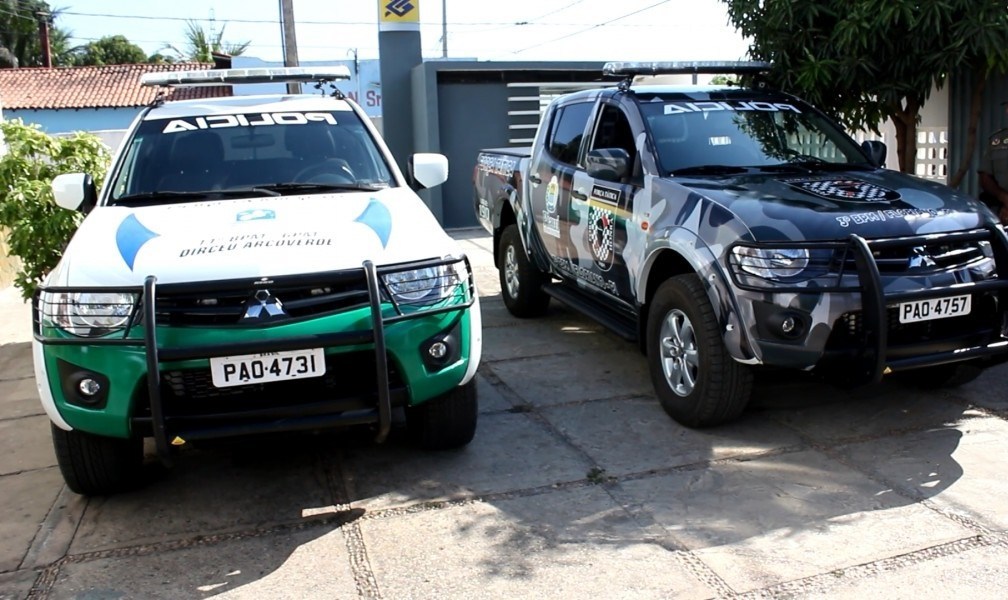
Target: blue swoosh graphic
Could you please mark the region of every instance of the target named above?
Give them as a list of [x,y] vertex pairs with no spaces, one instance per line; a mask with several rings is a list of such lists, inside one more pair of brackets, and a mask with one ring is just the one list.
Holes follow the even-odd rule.
[[142,246],[152,239],[158,237],[158,234],[151,231],[147,228],[132,214],[131,214],[121,222],[116,233],[116,242],[122,258],[132,271],[135,259]]
[[385,205],[377,200],[372,198],[367,206],[361,214],[354,221],[367,225],[373,230],[380,240],[384,249],[390,236],[392,225],[392,220],[390,211]]

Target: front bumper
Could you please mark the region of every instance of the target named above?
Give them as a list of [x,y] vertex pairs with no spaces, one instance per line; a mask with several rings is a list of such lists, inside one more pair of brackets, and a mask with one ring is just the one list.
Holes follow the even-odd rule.
[[[40,393],[55,423],[114,438],[134,435],[153,436],[159,455],[167,462],[171,443],[256,433],[305,430],[357,424],[375,424],[379,442],[389,433],[392,407],[416,405],[446,392],[472,375],[480,355],[479,308],[469,263],[465,257],[378,267],[366,260],[361,269],[281,278],[159,285],[151,275],[140,288],[82,288],[51,287],[39,289],[33,305],[37,371]],[[327,373],[318,377],[218,388],[211,382],[210,358],[310,349],[323,348]],[[53,307],[42,298],[89,291],[131,293],[138,299],[125,326],[98,338],[74,337],[53,324]],[[320,297],[289,302],[291,315],[247,324],[219,322],[218,298],[253,296],[265,281],[272,290],[301,289],[322,290]],[[459,274],[441,301],[422,305],[404,301],[391,292],[385,278],[392,274],[447,265]],[[76,387],[84,377],[100,381],[103,395],[82,401]],[[433,341],[444,341],[450,350],[439,362],[422,354]],[[215,298],[211,308],[196,308],[179,300]],[[186,321],[197,317],[212,324],[195,325]]]
[[[840,242],[776,243],[773,248],[803,248],[833,256],[823,275],[813,281],[761,283],[744,272],[729,248],[728,270],[737,293],[752,352],[759,364],[824,372],[854,384],[876,382],[890,372],[970,360],[1001,361],[1008,359],[1008,238],[1000,227],[992,226],[979,230],[868,241],[854,234]],[[971,298],[972,314],[915,323],[901,323],[897,308],[903,303],[967,295]],[[933,251],[954,257],[927,267],[910,267],[904,255]],[[783,320],[790,317],[791,332],[784,333]]]

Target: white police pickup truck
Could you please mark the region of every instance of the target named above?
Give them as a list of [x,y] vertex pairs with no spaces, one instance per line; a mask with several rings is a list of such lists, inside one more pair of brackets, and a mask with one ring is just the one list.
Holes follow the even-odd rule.
[[334,82],[350,77],[345,67],[306,69],[239,69],[147,74],[142,83],[154,86],[314,81],[323,92],[316,95],[245,96],[155,103],[135,118],[100,193],[86,174],[61,175],[52,182],[58,205],[88,214],[59,262],[34,297],[34,363],[40,398],[50,419],[58,463],[69,488],[81,494],[108,494],[134,485],[143,460],[142,438],[153,437],[159,458],[170,464],[172,446],[203,439],[359,425],[371,426],[379,442],[388,435],[396,408],[405,411],[408,432],[424,448],[452,448],[467,444],[476,432],[477,404],[474,377],[482,351],[480,310],[469,262],[410,186],[439,186],[447,177],[447,160],[441,154],[414,154],[408,183],[362,110],[338,91]]
[[813,372],[847,384],[876,382],[889,373],[908,372],[915,380],[937,384],[960,383],[1008,355],[1008,239],[986,207],[946,186],[880,168],[886,149],[879,141],[859,145],[823,114],[794,96],[757,87],[636,85],[633,77],[665,73],[759,73],[768,64],[667,63],[609,63],[606,73],[623,80],[617,87],[576,92],[554,99],[542,117],[532,148],[486,150],[479,155],[474,176],[474,209],[493,238],[504,303],[518,317],[542,315],[552,297],[573,306],[640,344],[648,358],[653,386],[664,409],[681,423],[695,427],[715,425],[739,416],[748,402],[755,369],[789,369]]

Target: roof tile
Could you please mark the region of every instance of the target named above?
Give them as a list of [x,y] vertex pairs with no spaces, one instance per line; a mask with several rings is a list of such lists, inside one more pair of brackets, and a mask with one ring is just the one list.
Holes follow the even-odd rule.
[[[102,66],[0,69],[0,109],[61,109],[137,107],[151,104],[160,88],[140,85],[140,77],[143,73],[211,69],[214,65],[201,63],[180,63],[176,64],[135,64]],[[233,95],[230,86],[172,87],[166,96],[166,100],[198,99]]]

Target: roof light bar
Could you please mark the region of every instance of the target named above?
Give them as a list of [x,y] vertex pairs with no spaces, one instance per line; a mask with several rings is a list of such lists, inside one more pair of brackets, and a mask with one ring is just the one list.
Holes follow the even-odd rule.
[[770,63],[759,61],[694,61],[690,62],[676,61],[669,62],[607,62],[603,68],[603,74],[607,76],[617,76],[630,77],[640,75],[684,74],[748,74],[765,72],[771,69]]
[[258,68],[217,69],[148,73],[141,75],[140,82],[144,86],[199,86],[266,83],[307,82],[325,82],[350,79],[350,70],[344,65],[317,67],[282,67]]

